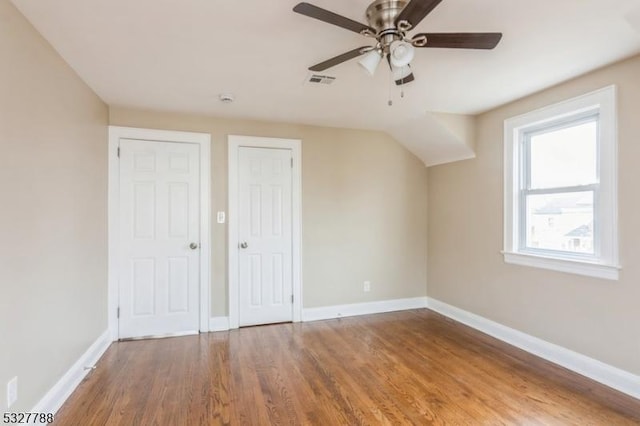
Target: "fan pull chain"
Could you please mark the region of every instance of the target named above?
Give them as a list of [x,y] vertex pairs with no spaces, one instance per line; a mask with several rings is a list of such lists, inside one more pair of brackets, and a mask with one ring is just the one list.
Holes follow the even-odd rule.
[[394,73],[390,72],[389,87],[389,93],[388,106],[390,106],[390,108],[393,104],[392,97],[393,79],[393,74]]

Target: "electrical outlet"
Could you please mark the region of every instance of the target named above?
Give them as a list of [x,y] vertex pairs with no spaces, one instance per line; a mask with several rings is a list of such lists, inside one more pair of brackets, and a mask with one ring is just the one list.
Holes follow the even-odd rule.
[[14,378],[10,380],[7,384],[7,408],[11,407],[16,401],[18,397],[18,379],[19,378],[15,377]]
[[364,292],[369,292],[371,289],[371,285],[370,281],[365,281],[364,284],[364,289],[363,287]]

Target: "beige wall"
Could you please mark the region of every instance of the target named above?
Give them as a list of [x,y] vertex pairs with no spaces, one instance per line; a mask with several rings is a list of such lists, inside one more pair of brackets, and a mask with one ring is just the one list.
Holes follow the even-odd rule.
[[[417,158],[384,133],[227,119],[143,111],[112,107],[110,111],[110,123],[114,125],[204,132],[212,134],[212,211],[227,211],[227,136],[231,134],[302,139],[303,279],[303,298],[304,308],[399,298],[426,296],[426,226],[427,170]],[[217,224],[213,218],[212,316],[227,315],[226,225]],[[372,281],[371,293],[363,293],[364,280]]]
[[0,413],[6,410],[6,382],[18,375],[19,400],[11,411],[30,410],[37,402],[107,328],[106,311],[106,235],[106,145],[108,109],[24,19],[8,0],[0,0],[0,193],[2,197],[0,212],[0,357]]
[[[640,170],[638,163],[640,156],[640,57],[636,57],[478,116],[476,159],[429,168],[428,291],[429,296],[636,374],[640,374],[640,263],[637,257],[640,252],[640,201],[639,194]],[[612,84],[618,85],[619,129],[619,206],[621,273],[619,281],[609,281],[538,269],[505,264],[501,255],[503,232],[503,123],[505,119]]]

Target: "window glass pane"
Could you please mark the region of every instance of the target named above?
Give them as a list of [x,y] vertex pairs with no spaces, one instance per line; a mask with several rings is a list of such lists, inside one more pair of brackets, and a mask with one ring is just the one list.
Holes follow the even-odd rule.
[[526,201],[526,247],[531,248],[562,251],[576,253],[594,254],[593,226],[594,222],[594,196],[593,191],[551,194],[528,195]]
[[597,141],[598,127],[596,119],[592,121],[583,123],[570,127],[538,134],[533,134],[530,139],[530,157],[531,189],[574,186],[597,183]]

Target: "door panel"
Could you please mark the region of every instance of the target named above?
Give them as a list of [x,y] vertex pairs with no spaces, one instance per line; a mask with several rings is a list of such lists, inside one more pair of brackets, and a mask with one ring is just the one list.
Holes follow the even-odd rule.
[[121,254],[119,281],[119,338],[125,338],[197,332],[199,327],[199,277],[200,255],[199,249],[190,249],[190,243],[199,243],[199,192],[199,145],[193,144],[120,139],[120,242]]
[[239,247],[239,324],[243,326],[292,321],[292,186],[291,149],[275,149],[239,147],[239,186],[238,191],[239,207],[239,241],[247,244],[246,248]]
[[131,303],[133,308],[132,316],[137,317],[147,316],[155,314],[155,263],[155,259],[139,259],[131,259],[132,269],[132,274],[133,296]]

